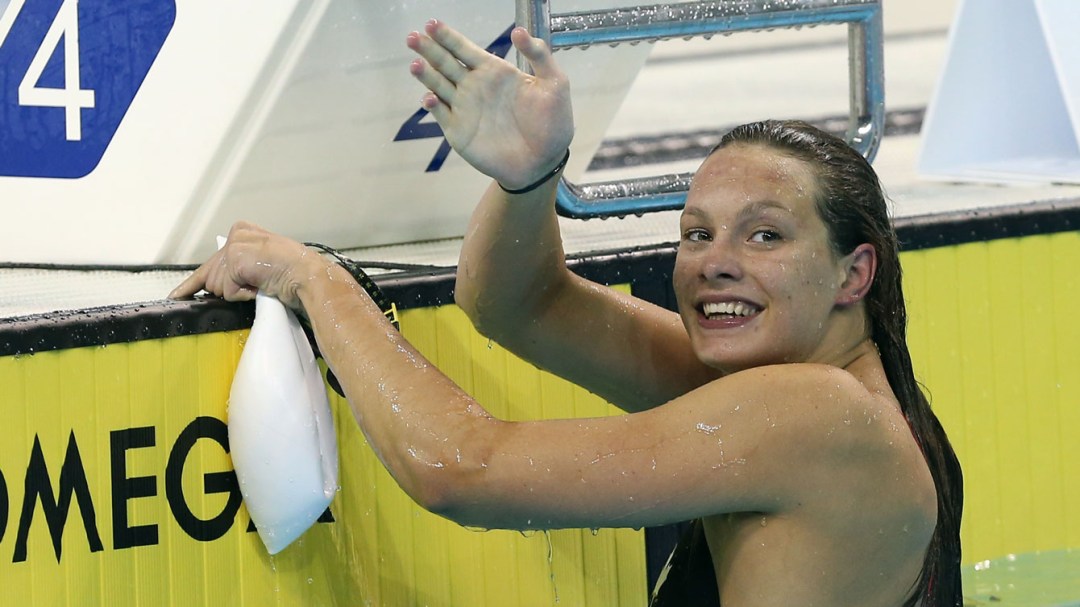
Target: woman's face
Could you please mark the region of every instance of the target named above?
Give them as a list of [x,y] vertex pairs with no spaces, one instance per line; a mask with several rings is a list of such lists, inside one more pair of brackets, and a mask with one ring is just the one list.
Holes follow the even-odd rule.
[[674,284],[680,313],[698,358],[707,364],[728,373],[760,365],[790,362],[827,362],[838,338],[832,319],[848,264],[830,249],[827,229],[815,208],[816,178],[809,164],[762,145],[733,144],[712,153],[695,175],[680,222],[681,238],[675,265]]

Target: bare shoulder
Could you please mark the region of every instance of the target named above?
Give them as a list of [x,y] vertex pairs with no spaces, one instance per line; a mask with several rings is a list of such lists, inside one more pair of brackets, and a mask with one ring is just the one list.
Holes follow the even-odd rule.
[[[936,522],[936,492],[927,465],[891,391],[876,373],[812,364],[793,364],[757,368],[735,374],[713,384],[770,395],[769,431],[763,434],[756,464],[757,479],[766,479],[776,500],[774,509],[745,511],[737,515],[709,517],[705,526],[724,597],[737,604],[743,598],[761,600],[763,587],[771,594],[762,604],[894,604],[909,591],[922,566],[924,554]],[[765,563],[784,561],[786,583],[777,583],[774,568]]]
[[702,390],[726,394],[735,411],[749,409],[756,411],[766,432],[763,436],[770,452],[762,459],[774,465],[777,478],[791,479],[788,495],[796,497],[805,492],[818,492],[822,486],[856,485],[869,491],[876,491],[885,473],[894,479],[902,473],[916,485],[932,484],[921,451],[883,374],[858,370],[854,372],[830,365],[798,363],[758,367],[730,375],[714,382]]
[[[730,394],[738,400],[745,400],[767,409],[770,414],[778,416],[774,421],[778,425],[785,423],[796,424],[801,432],[812,432],[805,437],[812,441],[814,429],[827,430],[826,434],[834,434],[841,426],[858,428],[883,417],[901,419],[898,406],[887,386],[874,378],[861,377],[847,370],[831,365],[807,363],[793,363],[758,367],[738,372],[715,381],[708,388]],[[862,420],[862,425],[854,425],[856,420]],[[898,416],[888,415],[895,410]]]

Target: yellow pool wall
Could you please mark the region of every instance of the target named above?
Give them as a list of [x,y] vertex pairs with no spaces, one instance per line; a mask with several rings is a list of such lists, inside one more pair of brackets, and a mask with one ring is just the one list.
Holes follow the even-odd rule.
[[[241,504],[226,532],[210,541],[197,540],[179,524],[164,480],[170,462],[183,464],[180,499],[196,518],[210,520],[226,509],[230,494],[210,491],[207,476],[232,470],[222,444],[201,434],[182,459],[179,439],[200,418],[215,429],[225,423],[230,381],[246,335],[245,330],[0,357],[0,476],[0,585],[11,604],[299,605],[646,605],[647,597],[643,532],[633,530],[569,530],[541,533],[466,530],[420,509],[398,488],[371,452],[344,402],[333,399],[341,456],[341,491],[330,507],[335,522],[319,523],[280,555],[268,557]],[[1080,319],[1078,315],[1080,234],[1067,232],[920,250],[902,253],[910,317],[909,338],[916,370],[956,448],[965,472],[966,509],[962,531],[965,564],[1019,552],[1080,547]],[[447,305],[403,311],[402,330],[421,352],[495,414],[508,420],[617,414],[597,397],[532,367],[476,333],[458,307]],[[77,492],[72,489],[57,558],[41,495],[25,510],[28,470],[44,462],[54,501],[61,497],[57,483],[74,442],[95,515],[91,525]],[[157,542],[117,548],[115,505],[127,512],[127,527],[155,527]],[[154,492],[116,500],[116,481],[151,478]],[[145,442],[118,446],[117,437],[138,428]],[[102,548],[95,551],[86,527],[95,530]]]

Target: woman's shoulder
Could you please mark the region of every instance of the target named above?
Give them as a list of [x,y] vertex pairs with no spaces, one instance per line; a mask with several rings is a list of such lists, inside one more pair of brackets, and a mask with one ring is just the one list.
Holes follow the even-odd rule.
[[908,465],[920,464],[921,453],[898,403],[882,372],[878,373],[870,364],[854,369],[814,363],[792,363],[756,367],[728,375],[709,384],[706,389],[750,407],[767,412],[769,430],[776,435],[770,443],[787,445],[776,453],[780,458],[800,463],[804,468],[816,462],[828,475],[852,465],[861,470],[873,469],[901,459]]
[[864,368],[851,369],[817,363],[784,363],[755,367],[730,374],[711,382],[712,389],[732,393],[753,394],[762,402],[777,407],[777,412],[785,411],[799,417],[824,421],[839,416],[846,420],[852,414],[865,413],[879,416],[890,411],[899,412],[899,406],[882,372]]

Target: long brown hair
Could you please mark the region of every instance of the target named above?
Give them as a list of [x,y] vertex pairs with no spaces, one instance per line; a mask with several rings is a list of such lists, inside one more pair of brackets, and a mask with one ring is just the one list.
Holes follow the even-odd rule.
[[868,162],[843,141],[805,122],[768,120],[739,126],[725,135],[716,149],[735,143],[764,145],[806,162],[816,173],[818,189],[816,208],[827,227],[834,252],[844,256],[864,242],[876,248],[878,263],[875,279],[865,298],[870,335],[878,348],[888,381],[928,463],[936,487],[938,506],[938,519],[919,578],[905,607],[921,603],[925,607],[949,607],[962,605],[959,529],[963,505],[962,473],[958,459],[943,429],[915,378],[906,339],[907,316],[903,294],[898,241],[890,219],[884,196],[878,177]]

